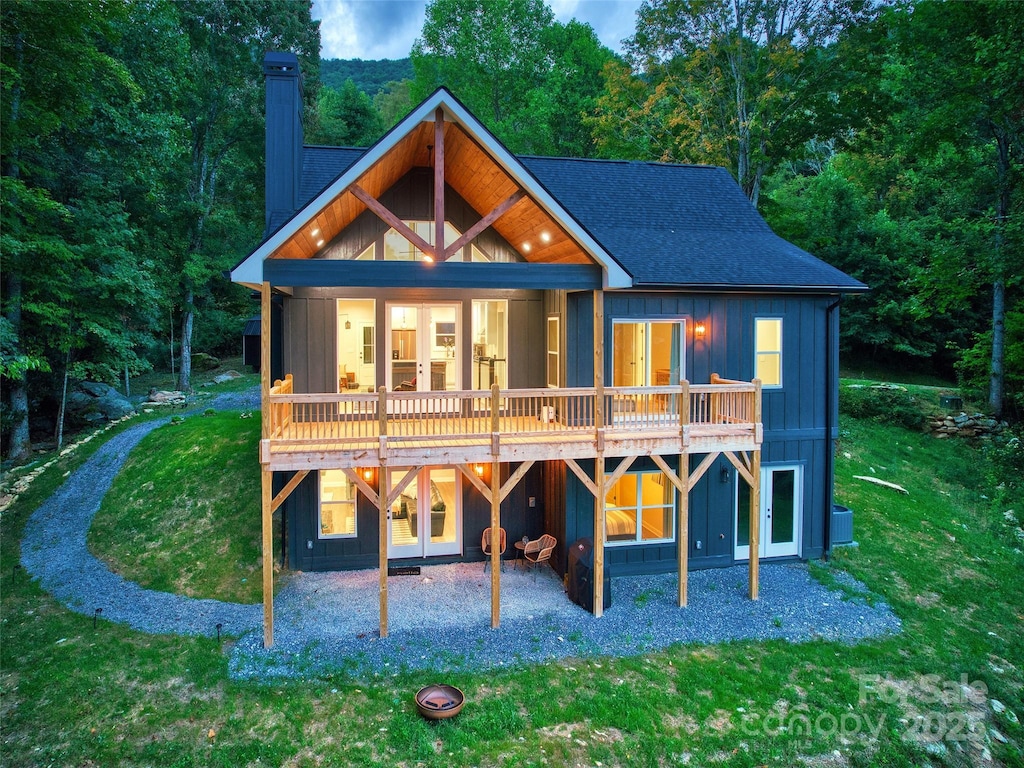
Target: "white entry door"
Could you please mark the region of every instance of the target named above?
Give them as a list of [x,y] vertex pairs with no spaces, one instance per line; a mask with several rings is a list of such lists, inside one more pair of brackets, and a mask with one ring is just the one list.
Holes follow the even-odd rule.
[[[765,558],[799,555],[803,514],[802,507],[803,467],[799,465],[761,467],[761,495],[759,556]],[[737,477],[734,535],[735,560],[749,560],[749,488],[742,478]]]
[[[459,554],[462,550],[462,527],[460,477],[456,468],[427,468],[423,469],[395,500],[388,511],[388,558],[415,558]],[[395,488],[406,472],[402,468],[391,471],[391,488]]]
[[407,304],[387,303],[387,388],[391,391],[453,391],[461,388],[461,304]]

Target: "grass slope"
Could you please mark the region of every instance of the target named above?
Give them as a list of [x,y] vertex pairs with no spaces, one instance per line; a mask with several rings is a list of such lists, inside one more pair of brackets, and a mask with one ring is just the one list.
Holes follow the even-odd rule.
[[242,603],[256,603],[262,601],[260,570],[260,482],[257,458],[261,424],[258,418],[242,419],[237,411],[196,416],[162,426],[146,436],[132,453],[103,502],[88,535],[89,549],[123,577],[155,590]]
[[[227,677],[227,649],[208,639],[145,635],[67,612],[14,569],[23,521],[46,488],[42,484],[1,522],[0,581],[3,641],[0,647],[3,765],[417,766],[666,766],[670,765],[777,766],[965,766],[982,764],[987,749],[997,765],[1022,765],[1024,731],[1006,712],[994,714],[989,697],[1024,717],[1022,561],[983,494],[982,457],[960,441],[936,441],[917,433],[844,419],[837,463],[837,499],[854,508],[858,547],[841,551],[832,565],[814,568],[822,580],[842,582],[836,565],[850,571],[893,605],[906,627],[902,635],[852,646],[834,643],[731,643],[714,646],[681,646],[628,659],[571,660],[523,669],[453,674],[448,680],[466,691],[470,702],[456,720],[432,725],[415,716],[410,694],[436,676],[401,672],[372,679],[331,678],[264,685],[234,682]],[[872,474],[907,487],[909,497],[852,478]],[[985,699],[969,698],[959,686],[962,679],[986,690]],[[995,728],[1009,743],[992,740],[988,728]]]

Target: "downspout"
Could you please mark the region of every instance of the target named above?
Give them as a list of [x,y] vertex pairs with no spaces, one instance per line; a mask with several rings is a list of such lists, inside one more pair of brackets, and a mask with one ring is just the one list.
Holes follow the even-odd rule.
[[826,307],[826,412],[825,417],[826,439],[826,477],[829,489],[823,523],[823,559],[827,561],[831,556],[831,518],[834,501],[834,455],[835,447],[832,436],[835,426],[833,415],[838,387],[832,386],[837,374],[835,363],[838,353],[838,348],[833,355],[833,335],[838,329],[838,309],[842,302],[842,294],[838,299]]

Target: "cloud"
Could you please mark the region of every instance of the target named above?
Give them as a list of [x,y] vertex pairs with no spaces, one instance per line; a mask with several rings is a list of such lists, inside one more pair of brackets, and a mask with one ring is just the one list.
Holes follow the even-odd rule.
[[312,15],[321,20],[321,58],[399,59],[408,57],[413,43],[423,26],[425,7],[424,0],[314,0]]
[[[312,15],[321,21],[322,58],[398,59],[407,57],[423,26],[426,0],[314,0]],[[632,35],[635,27],[635,14],[641,0],[547,0],[557,19],[563,24],[572,18],[591,25],[602,42],[612,50],[621,51],[621,41]]]
[[573,18],[590,25],[604,45],[617,52],[621,52],[623,40],[631,36],[635,30],[635,17],[642,0],[547,0],[558,21],[565,23]]

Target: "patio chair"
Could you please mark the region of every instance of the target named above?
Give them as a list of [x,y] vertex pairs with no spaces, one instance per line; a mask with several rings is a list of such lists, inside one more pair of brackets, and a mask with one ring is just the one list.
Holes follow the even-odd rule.
[[[485,572],[491,560],[491,527],[486,527],[482,534],[482,549],[485,556],[484,569]],[[504,528],[499,528],[499,557],[505,553],[506,549],[506,532]],[[504,561],[501,559],[501,570],[504,571]]]
[[[530,568],[536,568],[536,567],[549,562],[555,546],[557,542],[555,538],[549,534],[545,534],[538,539],[527,543],[523,553],[524,557],[524,565]],[[536,580],[536,569],[533,576]]]

